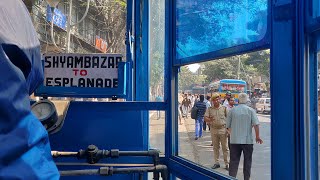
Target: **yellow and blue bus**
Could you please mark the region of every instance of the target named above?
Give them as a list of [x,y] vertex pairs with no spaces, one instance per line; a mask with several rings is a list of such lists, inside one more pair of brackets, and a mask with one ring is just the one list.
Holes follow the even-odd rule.
[[215,93],[213,92],[218,92],[222,98],[224,97],[227,91],[230,91],[235,98],[238,98],[238,94],[243,92],[246,93],[247,91],[247,85],[246,81],[235,79],[222,79],[222,80],[214,82],[209,84],[210,94]]

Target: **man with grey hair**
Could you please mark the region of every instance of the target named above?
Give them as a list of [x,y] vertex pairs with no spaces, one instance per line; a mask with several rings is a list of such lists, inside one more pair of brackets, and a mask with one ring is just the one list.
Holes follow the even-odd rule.
[[259,122],[256,114],[254,110],[246,105],[248,99],[247,94],[243,93],[239,93],[239,105],[235,107],[230,110],[227,116],[226,126],[230,134],[230,158],[229,175],[235,177],[236,177],[242,151],[244,155],[244,163],[243,168],[244,180],[250,180],[252,160],[253,147],[252,126],[255,129],[256,143],[262,144],[263,142],[259,134]]

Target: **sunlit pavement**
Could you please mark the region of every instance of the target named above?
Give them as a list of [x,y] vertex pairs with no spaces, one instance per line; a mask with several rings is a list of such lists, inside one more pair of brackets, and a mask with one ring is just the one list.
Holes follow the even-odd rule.
[[[183,124],[179,126],[179,156],[183,157],[187,159],[210,169],[213,165],[213,148],[211,145],[211,139],[209,130],[203,132],[203,137],[197,140],[194,139],[194,123],[195,121],[189,117],[182,120]],[[270,142],[271,138],[270,125],[270,115],[262,114],[257,114],[260,122],[260,135],[264,142],[262,145],[258,144],[254,144],[253,160],[252,169],[252,173],[251,180],[271,180],[271,153]],[[164,154],[164,112],[161,113],[161,118],[157,121],[156,112],[150,112],[150,130],[149,128],[150,147],[158,149]],[[224,169],[225,166],[223,160],[222,151],[220,154],[220,162],[221,168],[215,170],[224,174],[228,174],[227,170]],[[241,180],[243,177],[242,173],[243,167],[243,156],[239,165],[238,175],[237,178]]]

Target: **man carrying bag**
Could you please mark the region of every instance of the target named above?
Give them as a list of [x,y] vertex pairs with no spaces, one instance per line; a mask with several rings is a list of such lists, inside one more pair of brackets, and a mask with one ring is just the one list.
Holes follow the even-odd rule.
[[206,111],[206,103],[204,101],[204,95],[200,95],[200,101],[199,101],[196,103],[195,104],[191,111],[191,115],[192,119],[195,119],[195,140],[198,140],[198,138],[202,137],[202,132],[204,119],[204,115]]

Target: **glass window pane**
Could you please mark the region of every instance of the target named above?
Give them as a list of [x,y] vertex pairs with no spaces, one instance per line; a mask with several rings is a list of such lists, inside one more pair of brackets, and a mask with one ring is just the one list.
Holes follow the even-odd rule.
[[[251,179],[267,180],[271,179],[271,129],[270,80],[270,50],[264,50],[243,55],[205,62],[203,63],[181,66],[178,81],[179,90],[178,99],[179,104],[178,109],[179,114],[178,119],[179,124],[178,133],[178,138],[179,150],[178,155],[195,163],[210,169],[215,165],[219,163],[220,167],[215,169],[215,171],[228,175],[228,171],[225,168],[229,162],[230,152],[222,149],[222,144],[226,144],[225,148],[229,149],[225,127],[218,127],[211,123],[204,124],[204,121],[196,120],[192,118],[192,108],[200,99],[200,95],[204,95],[204,102],[208,98],[211,106],[213,109],[216,104],[218,108],[229,107],[228,103],[234,102],[235,106],[231,108],[238,108],[239,104],[238,98],[239,92],[246,92],[248,95],[247,103],[243,106],[249,106],[255,111],[259,122],[260,136],[264,142],[263,144],[256,144],[255,139],[255,129],[250,127],[248,133],[251,130],[253,138],[253,147],[251,175]],[[243,175],[244,161],[242,152],[238,169],[237,178],[243,180]],[[219,115],[219,120],[224,125],[226,120],[223,108]],[[217,103],[210,99],[215,92],[219,94]],[[218,137],[225,140],[226,143],[222,142],[218,143],[215,141]],[[225,95],[227,91],[231,92],[233,98],[229,98]],[[216,147],[218,149],[219,155],[214,156]],[[222,152],[226,152],[226,163]],[[224,87],[232,87],[228,91],[223,88]],[[200,131],[202,127],[202,136]],[[236,144],[231,142],[230,149],[232,144]],[[197,128],[199,123],[199,129]]]
[[177,52],[176,57],[180,59],[215,51],[243,44],[259,41],[263,39],[267,31],[267,8],[268,0],[220,0],[216,1],[204,0],[177,0],[177,7],[176,12],[177,16],[176,21],[176,50]]
[[149,21],[149,57],[150,67],[149,72],[150,70],[149,77],[150,82],[149,85],[149,93],[150,91],[149,101],[163,101],[164,93],[164,36],[164,29],[165,13],[164,9],[165,5],[165,0],[151,0],[149,3],[149,9],[151,9],[149,16],[150,16]]
[[[122,54],[122,60],[126,61],[126,48],[125,41],[127,17],[126,5],[126,1],[108,0],[110,1],[96,1],[91,3],[87,14],[82,22],[73,26],[69,26],[67,19],[71,18],[73,24],[80,20],[84,15],[86,7],[86,3],[79,1],[72,1],[72,13],[70,17],[68,17],[69,9],[69,1],[61,1],[57,9],[55,8],[53,28],[51,28],[51,23],[50,23],[52,14],[50,9],[45,0],[33,5],[32,12],[29,13],[33,19],[34,26],[39,38],[41,50],[41,54],[53,54],[57,53],[61,54],[65,53],[86,54],[92,54],[97,53],[101,54],[108,53]],[[84,76],[91,80],[101,78],[104,73],[99,74],[93,70],[99,69],[98,67],[94,69],[86,67],[82,67],[83,72],[90,72]],[[62,68],[58,71],[53,72],[73,72],[72,68],[61,65]],[[62,90],[60,89],[55,91],[54,97],[57,94],[64,96],[68,90]],[[70,36],[71,37],[68,41],[66,27],[71,27]],[[67,76],[55,73],[56,77],[55,80],[66,77]],[[77,72],[67,77],[71,79],[77,79]],[[61,83],[56,83],[55,87],[62,87]],[[45,73],[45,79],[52,78],[46,74]],[[51,38],[51,29],[53,29],[53,38]],[[45,91],[51,90],[47,86]],[[98,96],[92,94],[93,98]],[[96,99],[91,99],[94,101],[100,101]],[[115,83],[118,78],[114,78]],[[60,61],[59,66],[63,63]],[[113,92],[108,94],[114,95]],[[104,92],[107,96],[108,92]],[[53,95],[49,92],[49,96]],[[67,47],[70,47],[69,52]],[[117,83],[122,85],[122,82]],[[56,46],[52,43],[55,42]]]
[[163,156],[165,151],[165,111],[148,111],[149,113],[149,143],[150,149],[155,149],[159,151],[161,156]]

